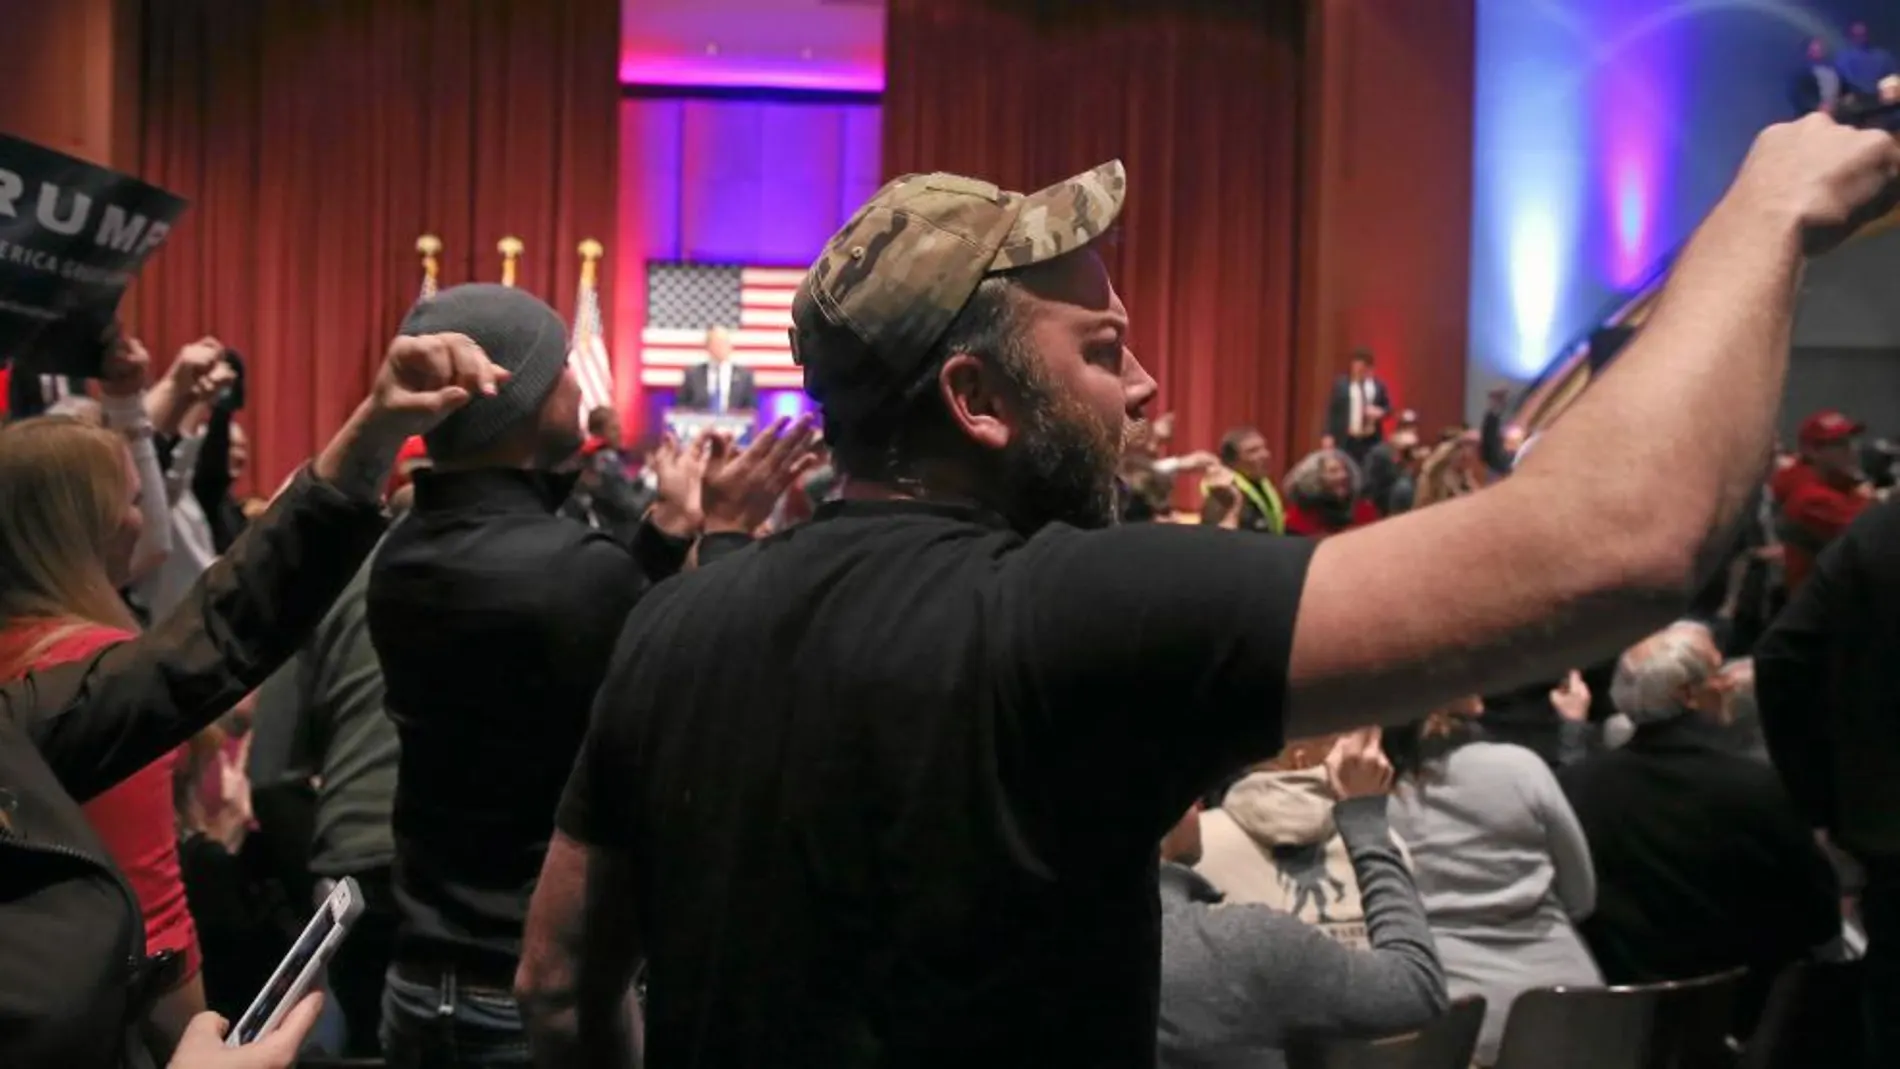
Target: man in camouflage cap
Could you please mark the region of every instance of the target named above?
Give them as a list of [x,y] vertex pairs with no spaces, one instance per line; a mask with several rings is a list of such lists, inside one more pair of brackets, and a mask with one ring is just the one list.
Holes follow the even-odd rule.
[[1159,841],[1202,791],[1295,738],[1406,720],[1457,697],[1554,676],[1666,623],[1726,534],[1768,444],[1802,245],[1853,217],[1900,169],[1900,148],[1815,119],[1769,133],[1681,262],[1668,300],[1523,469],[1497,488],[1327,540],[1259,539],[1209,526],[1107,523],[1121,437],[1156,388],[1126,346],[1127,317],[1095,246],[1122,206],[1125,178],[1113,163],[1026,197],[950,174],[905,178],[883,189],[830,243],[795,301],[793,342],[846,484],[811,520],[655,589],[629,618],[567,789],[535,898],[517,983],[542,1065],[608,1064],[633,1049],[618,1031],[629,978],[648,966],[646,1057],[652,1065],[842,1067],[1076,1066],[1149,1069],[1156,1064],[1158,988],[1181,963],[1161,956]]
[[[823,407],[828,441],[850,477],[921,486],[925,458],[964,460],[986,486],[978,495],[1026,531],[1055,519],[1082,526],[1102,526],[1113,514],[1114,476],[1130,421],[1156,388],[1124,343],[1126,316],[1098,256],[1077,254],[1110,229],[1121,211],[1126,187],[1124,167],[1116,160],[1029,195],[1004,191],[987,182],[950,174],[909,175],[885,185],[831,240],[796,294],[791,341],[809,393]],[[1058,349],[1031,352],[1015,328],[1049,312],[1065,312],[1068,337],[1038,336]],[[999,411],[1008,419],[984,421]]]

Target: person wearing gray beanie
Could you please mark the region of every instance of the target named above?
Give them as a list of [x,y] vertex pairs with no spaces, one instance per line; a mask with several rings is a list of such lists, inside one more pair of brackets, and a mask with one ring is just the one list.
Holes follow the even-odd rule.
[[[565,467],[582,445],[578,379],[567,369],[567,330],[554,309],[525,291],[487,283],[453,287],[416,304],[401,326],[402,335],[460,334],[511,375],[494,394],[477,397],[424,436],[433,468],[415,473],[413,511],[386,537],[371,566],[363,611],[403,758],[396,777],[392,825],[395,856],[383,879],[362,882],[366,897],[395,916],[387,974],[370,969],[381,1009],[381,1039],[390,1066],[414,1066],[457,1055],[495,1065],[526,1065],[526,1043],[510,993],[528,897],[547,846],[556,803],[623,620],[646,587],[684,562],[694,531],[642,528],[667,563],[648,570],[627,546],[559,514],[578,477]],[[378,1026],[370,1021],[352,1041],[374,1050]]]
[[495,364],[513,373],[496,395],[477,398],[424,437],[437,466],[552,468],[572,457],[582,445],[580,414],[581,394],[577,379],[568,372],[567,326],[551,306],[521,289],[496,284],[476,283],[452,287],[416,303],[398,330],[401,335],[460,333],[475,341]]

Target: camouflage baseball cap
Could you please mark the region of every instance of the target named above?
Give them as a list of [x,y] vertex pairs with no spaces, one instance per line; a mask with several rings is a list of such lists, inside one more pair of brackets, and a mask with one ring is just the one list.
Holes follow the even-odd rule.
[[1005,191],[986,181],[945,173],[903,176],[883,187],[831,239],[797,291],[793,304],[791,338],[794,357],[804,370],[805,391],[826,408],[827,419],[876,405],[882,390],[914,374],[986,276],[1051,260],[1086,246],[1110,228],[1123,208],[1126,174],[1121,161],[1113,161],[1031,194]]

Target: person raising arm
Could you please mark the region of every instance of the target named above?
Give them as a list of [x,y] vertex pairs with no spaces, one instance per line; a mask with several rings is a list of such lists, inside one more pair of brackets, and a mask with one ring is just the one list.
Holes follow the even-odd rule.
[[[164,986],[164,969],[146,959],[138,905],[86,822],[79,806],[192,737],[270,674],[306,638],[382,532],[380,488],[399,445],[503,378],[473,343],[457,336],[434,336],[393,342],[371,395],[262,519],[208,570],[179,609],[142,634],[0,688],[0,916],[0,1018],[18,1026],[0,1030],[0,1065],[110,1066],[133,1061],[146,999]],[[175,1069],[242,1069],[289,1064],[297,1037],[227,1052],[219,1045],[223,1024],[201,1014],[187,1031],[172,1062]],[[29,419],[0,430],[0,455],[34,423]],[[34,578],[0,567],[0,583],[26,587]],[[308,1007],[293,1017],[306,1030],[315,1015]]]
[[[1550,678],[1629,644],[1673,619],[1721,550],[1766,461],[1787,366],[1794,301],[1805,255],[1823,251],[1892,198],[1900,168],[1900,143],[1888,134],[1844,128],[1820,114],[1761,133],[1734,182],[1682,253],[1656,311],[1628,348],[1506,481],[1476,494],[1327,540],[1313,553],[1294,631],[1285,731],[1296,738],[1399,717],[1464,694]],[[1392,605],[1377,629],[1364,627],[1364,604]]]

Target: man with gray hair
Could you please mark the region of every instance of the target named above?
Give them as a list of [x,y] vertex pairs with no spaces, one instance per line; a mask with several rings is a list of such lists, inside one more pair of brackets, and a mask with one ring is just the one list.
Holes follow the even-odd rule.
[[1769,984],[1782,967],[1839,936],[1841,924],[1834,873],[1770,767],[1741,753],[1728,738],[1731,713],[1727,679],[1712,633],[1701,623],[1683,621],[1643,640],[1621,655],[1610,693],[1618,710],[1635,724],[1628,744],[1559,771],[1558,777],[1590,844],[1598,881],[1598,909],[1580,928],[1610,985],[1682,980],[1746,965],[1750,974],[1737,1008],[1736,1031],[1744,1036],[1753,1028]]

